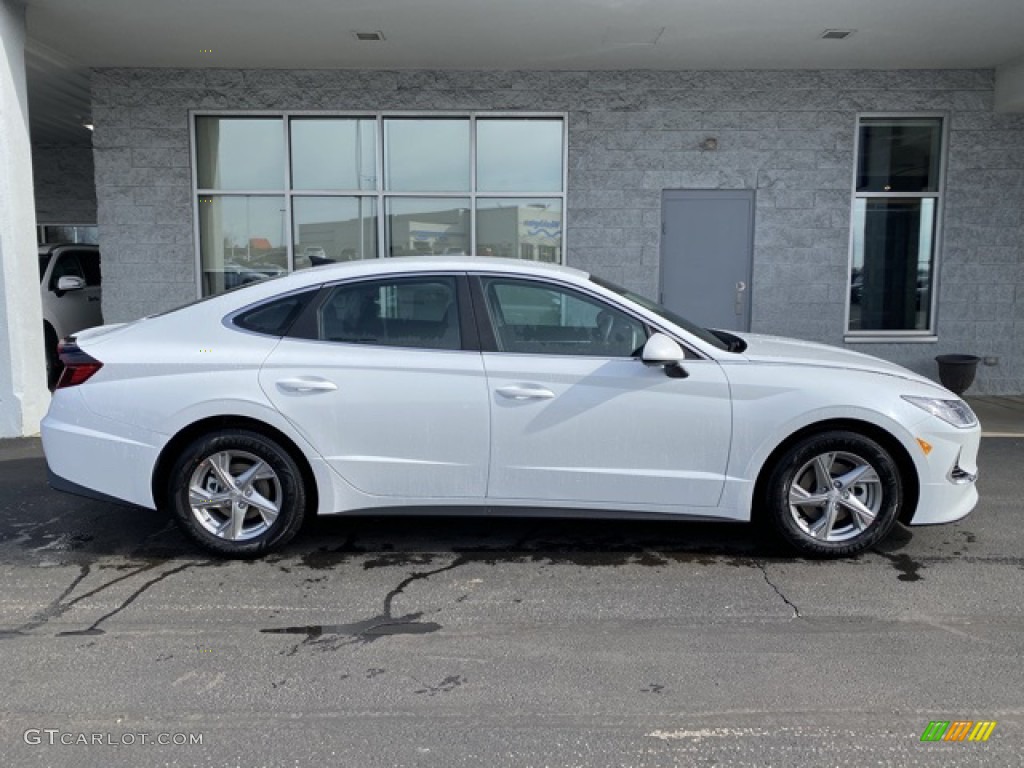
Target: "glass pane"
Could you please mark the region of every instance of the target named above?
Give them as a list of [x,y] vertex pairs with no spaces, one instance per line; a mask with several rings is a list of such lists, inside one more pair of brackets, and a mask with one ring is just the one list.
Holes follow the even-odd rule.
[[929,330],[933,274],[933,243],[936,201],[932,199],[908,199],[873,198],[855,200],[853,219],[854,233],[854,247],[851,286],[850,330]]
[[556,192],[562,190],[563,167],[563,144],[562,121],[546,119],[486,119],[477,121],[477,170],[478,190],[493,192]]
[[384,120],[386,146],[385,163],[386,188],[395,191],[426,192],[453,192],[470,191],[470,176],[469,121],[465,119],[403,119]]
[[376,121],[367,119],[338,119],[299,118],[290,120],[293,188],[309,190],[374,190],[377,186],[376,151]]
[[250,310],[235,318],[234,323],[240,327],[258,333],[277,336],[284,335],[309,301],[318,293],[319,289],[293,295],[264,304],[254,309]]
[[561,200],[557,199],[517,199],[477,198],[477,246],[475,251],[477,255],[519,258],[557,263],[561,262],[562,230]]
[[319,311],[320,338],[329,341],[418,348],[459,349],[461,345],[455,279],[430,277],[354,283],[337,287]]
[[936,192],[938,188],[942,122],[940,118],[899,120],[883,119],[862,120],[860,127],[857,190],[869,192]]
[[199,200],[200,240],[204,295],[218,292],[285,273],[287,269],[285,226],[285,199],[278,196],[204,196]]
[[489,314],[495,331],[499,351],[524,354],[543,354],[610,357],[631,357],[643,347],[647,337],[644,325],[610,305],[568,290],[533,282],[493,279],[484,281]]
[[464,254],[469,252],[469,236],[470,200],[466,198],[388,198],[387,203],[387,222],[390,256],[428,255],[435,254]]
[[239,190],[282,190],[285,183],[284,140],[282,120],[278,118],[241,118],[197,117],[196,126],[198,186],[202,189]]
[[43,234],[43,243],[57,243],[98,244],[98,227],[94,225],[45,225],[41,227]]
[[297,269],[339,261],[377,258],[377,207],[375,198],[365,197],[295,197],[293,199],[293,226],[295,265]]

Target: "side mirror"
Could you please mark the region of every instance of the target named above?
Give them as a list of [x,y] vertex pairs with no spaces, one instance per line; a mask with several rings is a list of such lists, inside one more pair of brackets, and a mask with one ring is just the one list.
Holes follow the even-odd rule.
[[77,276],[66,275],[59,278],[56,287],[57,292],[64,292],[80,290],[86,287],[85,280]]
[[654,333],[647,341],[642,350],[641,359],[644,364],[650,366],[660,366],[664,368],[666,374],[671,378],[686,378],[688,374],[681,364],[685,357],[685,353],[678,343],[662,333]]
[[646,365],[665,365],[678,362],[685,359],[685,354],[679,344],[667,336],[661,333],[654,333],[647,341],[642,350],[641,359]]

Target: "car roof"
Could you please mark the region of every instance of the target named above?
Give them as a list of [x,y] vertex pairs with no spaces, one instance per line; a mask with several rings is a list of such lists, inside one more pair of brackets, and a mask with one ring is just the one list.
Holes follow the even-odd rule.
[[400,272],[478,271],[572,276],[576,279],[585,279],[590,275],[582,270],[561,265],[510,258],[477,256],[440,255],[436,256],[409,256],[351,261],[317,266],[311,270],[302,270],[307,274],[315,269],[316,281],[328,281],[363,274],[376,274]]

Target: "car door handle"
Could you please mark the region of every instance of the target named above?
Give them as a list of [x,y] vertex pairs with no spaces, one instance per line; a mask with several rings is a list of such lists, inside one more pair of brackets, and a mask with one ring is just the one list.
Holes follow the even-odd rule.
[[538,400],[551,399],[555,397],[554,392],[549,389],[543,387],[531,385],[513,385],[497,388],[496,392],[500,395],[506,398],[516,400]]
[[303,393],[324,392],[337,390],[337,385],[330,381],[316,377],[298,377],[293,378],[278,380],[277,385],[282,391],[298,393]]

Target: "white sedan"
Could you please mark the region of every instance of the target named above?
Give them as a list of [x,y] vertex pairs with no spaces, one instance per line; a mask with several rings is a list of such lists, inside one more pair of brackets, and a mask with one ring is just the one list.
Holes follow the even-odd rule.
[[168,511],[199,544],[222,555],[252,556],[281,546],[298,532],[305,515],[423,511],[749,521],[762,516],[799,553],[845,557],[880,542],[898,520],[908,524],[944,523],[963,518],[974,506],[980,427],[970,408],[951,392],[923,377],[883,360],[818,344],[763,336],[705,331],[650,301],[575,269],[509,260],[450,256],[353,262],[310,269],[251,285],[137,322],[85,330],[62,343],[65,369],[41,429],[52,485],[59,489]]

